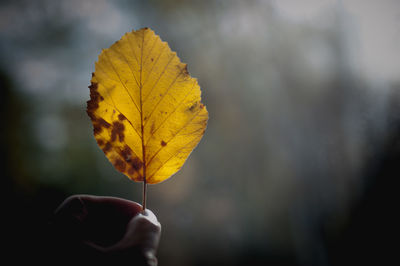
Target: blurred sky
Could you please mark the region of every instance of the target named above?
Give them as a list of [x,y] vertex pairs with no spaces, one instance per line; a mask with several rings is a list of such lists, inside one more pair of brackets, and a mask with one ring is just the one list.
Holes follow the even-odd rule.
[[200,1],[169,0],[133,1],[80,0],[62,1],[3,1],[0,5],[0,72],[2,96],[2,148],[6,158],[3,166],[7,192],[15,201],[16,206],[28,207],[39,202],[42,213],[50,212],[68,195],[80,193],[117,196],[140,202],[141,184],[132,182],[114,169],[95,142],[90,121],[85,112],[89,91],[88,86],[98,55],[126,32],[144,27],[151,27],[178,55],[201,85],[203,101],[210,112],[209,125],[204,137],[181,171],[164,183],[150,187],[148,204],[164,226],[159,255],[160,265],[296,265],[344,265],[340,249],[332,248],[333,236],[341,234],[352,220],[353,211],[365,198],[379,171],[379,163],[387,154],[388,142],[398,139],[400,88],[400,2],[395,0],[362,0]]

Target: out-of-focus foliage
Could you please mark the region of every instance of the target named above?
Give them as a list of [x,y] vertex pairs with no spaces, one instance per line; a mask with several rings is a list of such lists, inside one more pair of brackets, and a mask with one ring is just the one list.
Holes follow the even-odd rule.
[[[96,1],[84,0],[62,1],[39,0],[35,1],[2,1],[0,8],[0,54],[2,117],[2,141],[5,186],[3,195],[12,197],[9,213],[23,221],[28,217],[45,217],[69,194],[84,193],[119,196],[137,201],[141,199],[141,187],[118,173],[106,162],[93,137],[89,119],[85,113],[85,102],[89,97],[87,79],[94,70],[93,64],[102,48],[108,47],[124,33],[147,26],[153,28],[190,67],[191,74],[197,77],[204,93],[203,100],[212,116],[202,143],[175,177],[159,185],[149,187],[149,205],[164,227],[159,252],[160,265],[344,265],[348,258],[336,254],[353,254],[358,247],[376,247],[367,239],[373,232],[354,234],[353,241],[333,243],[353,217],[352,207],[365,196],[376,175],[382,180],[391,174],[378,171],[387,149],[396,149],[396,129],[399,124],[400,55],[398,41],[398,1],[329,1],[178,1]],[[352,243],[349,253],[341,252],[346,243]],[[361,256],[380,254],[370,249]],[[373,224],[371,214],[370,228],[386,229]],[[26,228],[26,223],[14,223],[17,228]],[[391,194],[382,192],[378,198],[384,199]],[[387,221],[382,213],[376,219]],[[377,204],[384,210],[387,204]]]
[[117,170],[123,173],[133,180],[153,184],[164,181],[180,169],[205,132],[208,118],[208,113],[200,98],[201,92],[196,79],[191,77],[187,69],[187,65],[182,63],[174,52],[150,29],[145,28],[127,33],[108,49],[103,50],[96,65],[96,70],[93,74],[90,87],[90,94],[91,98],[87,105],[87,112],[93,123],[94,129],[94,134],[98,144]]

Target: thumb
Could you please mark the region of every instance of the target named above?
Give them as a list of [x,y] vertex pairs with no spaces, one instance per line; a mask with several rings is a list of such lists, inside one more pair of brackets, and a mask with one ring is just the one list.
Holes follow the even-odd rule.
[[157,265],[156,254],[161,232],[161,225],[158,221],[154,213],[147,209],[146,209],[144,213],[140,213],[131,219],[127,226],[126,232],[122,239],[112,247],[109,249],[124,250],[135,249],[142,253],[143,256],[148,260],[150,265]]

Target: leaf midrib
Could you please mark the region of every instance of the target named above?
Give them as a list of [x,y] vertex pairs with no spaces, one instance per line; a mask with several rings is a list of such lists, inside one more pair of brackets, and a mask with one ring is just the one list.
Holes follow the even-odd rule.
[[143,60],[143,56],[144,38],[145,31],[146,30],[142,31],[142,41],[141,48],[140,67],[140,75],[139,80],[140,88],[139,86],[140,92],[140,107],[141,127],[141,132],[142,152],[143,172],[143,181],[145,185],[146,183],[146,155],[144,139],[144,130],[143,115],[143,111],[142,92],[142,86],[143,88],[142,79]]

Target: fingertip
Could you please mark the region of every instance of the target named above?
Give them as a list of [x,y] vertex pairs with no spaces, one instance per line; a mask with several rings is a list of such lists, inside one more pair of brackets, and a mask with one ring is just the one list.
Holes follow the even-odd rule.
[[161,225],[158,221],[154,213],[146,209],[145,213],[140,213],[131,219],[131,220],[128,224],[126,233],[122,240],[116,245],[120,248],[125,248],[134,247],[138,248],[144,253],[149,252],[155,254],[157,249],[161,233]]
[[154,213],[150,210],[148,209],[146,209],[144,210],[137,215],[140,217],[142,217],[155,225],[162,227],[158,220]]

